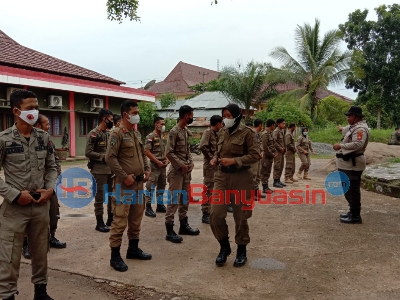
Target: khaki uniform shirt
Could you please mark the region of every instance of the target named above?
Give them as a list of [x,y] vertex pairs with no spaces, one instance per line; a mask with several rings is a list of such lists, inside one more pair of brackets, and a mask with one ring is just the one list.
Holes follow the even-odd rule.
[[218,134],[214,132],[211,128],[209,128],[204,131],[200,143],[200,149],[204,156],[204,160],[203,167],[206,168],[210,168],[208,167],[215,168],[211,166],[210,165],[210,161],[212,160],[217,149],[217,142]]
[[193,163],[192,157],[190,151],[189,136],[187,128],[181,129],[178,124],[171,129],[168,135],[169,136],[166,149],[166,155],[170,162],[172,167],[176,170],[179,170],[184,165],[189,165]]
[[216,153],[214,155],[215,158],[234,158],[237,163],[237,167],[241,168],[244,166],[250,166],[258,161],[260,157],[260,148],[257,141],[256,135],[253,129],[242,124],[238,124],[240,125],[229,135],[229,129],[225,128],[222,128],[218,135],[218,144]]
[[91,130],[87,136],[86,143],[85,156],[91,160],[95,162],[92,169],[91,168],[91,173],[96,174],[111,174],[111,170],[103,160],[106,154],[108,142],[110,134],[110,130],[103,131],[96,127],[95,129]]
[[400,133],[396,131],[394,131],[391,135],[391,139],[390,143],[395,145],[399,145],[400,143]]
[[51,140],[50,143],[49,147],[52,147],[54,155],[55,161],[57,171],[57,175],[58,177],[61,173],[61,168],[60,161],[59,157],[56,152],[56,148],[53,142]]
[[268,158],[273,158],[277,152],[276,148],[276,144],[274,139],[273,136],[273,131],[271,131],[265,130],[263,134],[262,135],[262,142],[265,156],[270,157]]
[[134,174],[135,176],[144,174],[144,172],[150,172],[150,169],[141,137],[139,132],[134,130],[130,131],[121,124],[118,128],[115,128],[110,137],[105,158],[107,164],[111,170],[116,176],[116,184],[120,184],[127,178],[129,174]]
[[296,149],[294,139],[293,133],[292,133],[289,131],[288,131],[285,136],[285,141],[286,149],[287,151],[296,152]]
[[[352,153],[359,154],[363,154],[368,144],[369,138],[369,131],[367,123],[363,120],[355,124],[344,127],[342,131],[343,139],[340,144],[342,148],[337,152],[346,155]],[[364,155],[355,158],[356,166],[353,166],[352,159],[345,161],[341,158],[336,158],[337,165],[338,169],[361,171],[365,170],[366,166],[366,159]]]
[[273,137],[275,142],[275,146],[278,153],[282,153],[280,151],[282,148],[286,150],[285,141],[283,131],[278,128],[276,128],[273,133]]
[[297,149],[299,154],[301,154],[305,152],[303,151],[311,152],[309,151],[313,152],[312,143],[309,137],[308,136],[300,135],[297,139],[296,143],[296,147]]
[[166,159],[165,152],[165,148],[164,141],[161,136],[160,136],[154,131],[152,132],[146,136],[146,144],[145,149],[149,149],[150,151],[158,160],[162,161]]
[[47,189],[51,188],[55,189],[57,177],[57,169],[54,156],[54,151],[50,142],[48,133],[40,129],[33,128],[28,142],[19,132],[15,125],[0,133],[0,166],[3,166],[5,180],[0,178],[0,194],[4,199],[10,203],[15,200],[22,190],[34,191],[43,188]]

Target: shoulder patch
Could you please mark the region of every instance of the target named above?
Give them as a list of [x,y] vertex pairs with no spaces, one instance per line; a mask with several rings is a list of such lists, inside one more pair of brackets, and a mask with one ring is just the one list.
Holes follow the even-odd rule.
[[111,138],[110,142],[110,146],[113,147],[117,142],[118,141],[117,137],[113,135]]
[[362,140],[364,132],[363,130],[358,130],[357,135],[357,140]]

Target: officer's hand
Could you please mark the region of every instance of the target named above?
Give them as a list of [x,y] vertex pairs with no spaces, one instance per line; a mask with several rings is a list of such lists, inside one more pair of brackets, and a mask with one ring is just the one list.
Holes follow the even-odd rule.
[[341,125],[338,125],[337,128],[338,128],[338,132],[342,132],[343,128]]
[[221,165],[224,166],[228,166],[236,164],[236,161],[232,158],[223,158],[218,160]]
[[166,159],[164,165],[167,166],[170,162],[168,159]]
[[313,152],[311,153],[314,155],[317,153]]
[[189,165],[188,172],[191,172],[194,168],[194,164],[193,163]]
[[264,156],[264,153],[262,152],[260,155],[261,160]]
[[133,177],[135,175],[133,174],[129,174],[127,178],[124,180],[124,184],[127,186],[131,186],[135,181]]
[[165,166],[160,160],[159,162],[158,160],[157,165],[159,168],[163,168]]
[[333,149],[337,151],[341,149],[341,145],[338,143],[339,144],[334,144],[333,147]]
[[37,200],[33,200],[33,202],[38,203],[36,204],[42,205],[46,204],[53,194],[53,190],[54,191],[51,187],[50,189],[38,189],[36,192],[40,193],[41,195],[40,199],[36,201]]
[[29,191],[25,190],[23,191],[22,191],[20,196],[19,197],[17,201],[18,203],[19,204],[23,206],[27,205],[36,200],[31,196]]
[[149,172],[144,172],[145,177],[143,181],[143,182],[147,182],[149,180],[150,176],[151,173]]
[[217,160],[218,159],[214,158],[210,161],[210,165],[212,166],[216,166]]
[[283,149],[285,148],[281,148],[280,152],[283,154],[285,150]]
[[186,174],[188,171],[188,167],[185,165],[183,165],[182,168],[182,174]]
[[302,152],[306,155],[308,155],[310,153],[307,151]]

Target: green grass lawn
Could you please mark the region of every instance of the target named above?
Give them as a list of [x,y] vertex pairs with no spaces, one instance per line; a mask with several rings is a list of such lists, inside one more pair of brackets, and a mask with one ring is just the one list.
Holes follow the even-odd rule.
[[[310,130],[309,136],[313,142],[318,142],[330,144],[334,144],[339,142],[342,138],[342,134],[338,132],[336,127],[327,128],[322,130]],[[390,140],[391,134],[393,131],[393,129],[383,129],[379,130],[375,129],[371,129],[370,133],[370,137],[369,141],[372,142],[384,143],[387,144]]]

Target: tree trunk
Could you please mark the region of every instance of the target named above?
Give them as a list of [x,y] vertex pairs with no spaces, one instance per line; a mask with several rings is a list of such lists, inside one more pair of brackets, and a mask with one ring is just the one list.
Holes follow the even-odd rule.
[[378,112],[377,117],[377,129],[379,130],[381,127],[381,109],[378,109],[377,114]]

